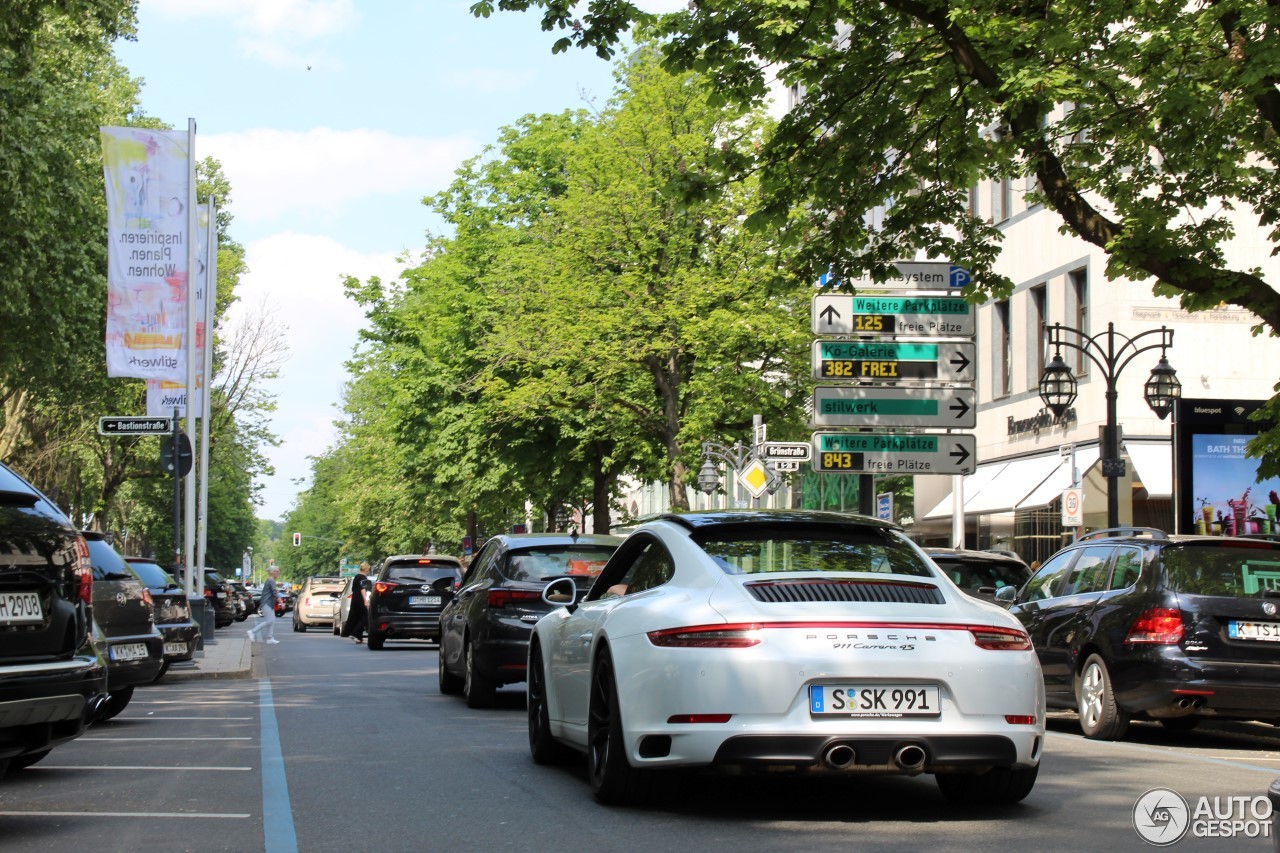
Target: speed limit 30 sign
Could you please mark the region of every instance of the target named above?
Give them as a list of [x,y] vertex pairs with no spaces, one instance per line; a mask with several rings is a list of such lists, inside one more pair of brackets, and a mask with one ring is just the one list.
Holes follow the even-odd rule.
[[1067,527],[1078,527],[1083,526],[1083,504],[1084,496],[1082,488],[1068,488],[1062,492],[1062,526]]

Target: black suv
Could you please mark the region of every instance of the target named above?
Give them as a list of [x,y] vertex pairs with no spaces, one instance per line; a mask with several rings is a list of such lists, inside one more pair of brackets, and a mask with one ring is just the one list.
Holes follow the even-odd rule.
[[462,564],[456,557],[433,555],[402,555],[387,557],[373,575],[368,607],[368,626],[367,645],[370,650],[380,650],[387,639],[422,639],[438,641],[440,636],[440,614],[462,577]]
[[1203,718],[1258,719],[1280,724],[1280,542],[1235,537],[1171,536],[1151,528],[1114,528],[1087,534],[1049,559],[1016,595],[1003,591],[996,597],[1012,601],[1011,612],[1021,620],[1032,638],[1043,669],[1048,706],[1078,709],[1083,734],[1094,739],[1122,738],[1132,718],[1155,720],[1174,730],[1189,730]]
[[136,686],[154,682],[161,676],[164,662],[164,639],[155,624],[154,604],[148,589],[103,533],[86,530],[83,535],[87,543],[93,574],[93,617],[108,643],[104,650],[108,665],[108,682],[109,698],[100,711],[99,719],[106,720],[118,715],[129,704]]
[[92,576],[87,545],[65,515],[49,499],[0,462],[0,774],[36,763],[57,745],[80,736],[106,697],[106,666],[92,640]]

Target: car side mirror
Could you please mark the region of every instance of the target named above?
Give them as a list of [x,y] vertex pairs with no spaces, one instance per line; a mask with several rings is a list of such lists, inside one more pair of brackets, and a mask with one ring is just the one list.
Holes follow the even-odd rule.
[[1013,585],[1002,587],[995,592],[995,597],[997,601],[1010,605],[1016,603],[1017,599],[1017,588]]
[[360,582],[361,590],[371,590],[373,585],[372,581],[367,578]]
[[571,578],[566,577],[554,580],[545,587],[542,593],[542,601],[556,607],[567,607],[571,612],[576,609],[577,589],[577,583]]

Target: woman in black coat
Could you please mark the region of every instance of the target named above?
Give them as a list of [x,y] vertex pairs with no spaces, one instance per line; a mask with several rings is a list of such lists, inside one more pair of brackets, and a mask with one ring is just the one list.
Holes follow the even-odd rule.
[[362,562],[352,584],[352,598],[344,628],[343,633],[351,637],[357,643],[362,643],[367,625],[367,609],[364,596],[364,589],[370,567],[368,562]]

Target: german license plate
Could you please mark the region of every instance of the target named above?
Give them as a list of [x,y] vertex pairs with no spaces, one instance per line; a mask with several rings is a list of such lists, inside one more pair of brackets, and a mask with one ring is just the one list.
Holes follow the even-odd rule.
[[1266,622],[1237,621],[1233,620],[1228,623],[1229,636],[1233,639],[1256,640],[1276,642],[1280,642],[1280,623]]
[[931,717],[940,715],[939,693],[937,685],[890,684],[886,685],[856,684],[823,684],[809,686],[810,711],[813,716],[874,717],[896,718],[905,717]]
[[188,651],[187,643],[183,642],[166,642],[164,645],[164,654],[186,654]]
[[39,595],[34,592],[1,592],[0,597],[0,625],[9,625],[39,623],[43,621],[44,617]]
[[146,645],[142,643],[130,643],[126,644],[110,645],[110,655],[112,660],[119,661],[125,661],[145,659],[149,656]]
[[442,601],[441,597],[436,595],[431,595],[427,596],[409,596],[409,605],[412,606],[440,605]]

